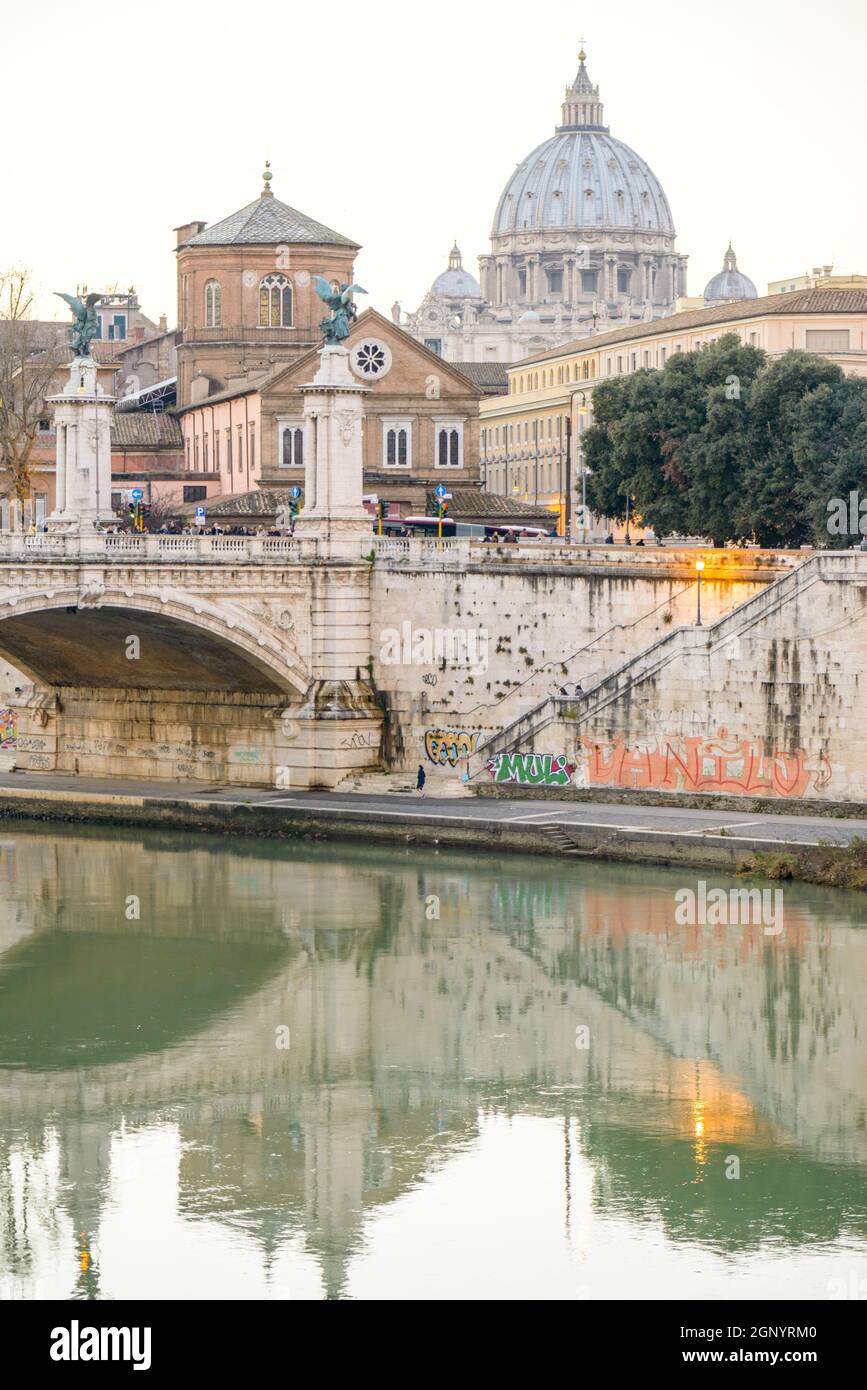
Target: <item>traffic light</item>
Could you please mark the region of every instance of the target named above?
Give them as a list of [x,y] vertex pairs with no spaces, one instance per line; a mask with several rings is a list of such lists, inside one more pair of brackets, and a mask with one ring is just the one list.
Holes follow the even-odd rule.
[[290,516],[293,521],[297,517],[299,510],[299,499],[290,496]]

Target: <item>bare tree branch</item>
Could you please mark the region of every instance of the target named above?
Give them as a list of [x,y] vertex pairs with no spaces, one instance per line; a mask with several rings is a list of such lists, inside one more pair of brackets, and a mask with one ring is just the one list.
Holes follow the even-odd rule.
[[41,420],[46,416],[45,398],[59,386],[58,375],[60,367],[70,359],[64,325],[36,321],[32,317],[34,299],[29,271],[19,268],[0,271],[0,471],[0,490],[23,501],[32,495],[31,459]]

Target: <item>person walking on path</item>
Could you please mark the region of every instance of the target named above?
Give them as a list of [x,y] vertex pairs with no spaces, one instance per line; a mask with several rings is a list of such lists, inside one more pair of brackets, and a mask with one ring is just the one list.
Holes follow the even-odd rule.
[[426,774],[423,765],[420,764],[417,772],[417,784],[416,789],[419,794],[423,796],[426,778]]

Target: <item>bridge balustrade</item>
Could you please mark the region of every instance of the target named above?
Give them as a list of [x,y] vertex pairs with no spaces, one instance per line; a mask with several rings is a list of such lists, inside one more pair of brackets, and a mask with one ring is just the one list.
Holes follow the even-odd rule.
[[38,560],[90,559],[178,562],[197,560],[220,562],[276,559],[302,562],[316,557],[318,547],[315,539],[296,540],[289,537],[122,534],[85,533],[81,534],[44,534],[0,533],[0,560]]

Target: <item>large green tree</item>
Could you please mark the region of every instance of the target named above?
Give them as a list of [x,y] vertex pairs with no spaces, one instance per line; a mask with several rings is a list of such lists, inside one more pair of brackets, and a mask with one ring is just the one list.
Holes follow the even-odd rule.
[[625,517],[627,492],[631,508],[659,532],[677,531],[708,535],[719,545],[736,535],[734,513],[741,490],[750,392],[765,359],[761,350],[744,346],[736,335],[727,335],[697,352],[674,355],[661,371],[645,371],[599,384],[594,394],[594,424],[584,437],[586,462],[592,473],[587,493],[593,510],[618,519]]
[[867,531],[867,380],[841,374],[833,381],[824,381],[802,399],[798,426],[793,437],[793,457],[798,479],[796,494],[815,545],[846,547],[858,542]]
[[661,533],[675,531],[710,537],[714,544],[753,540],[764,546],[797,546],[803,543],[850,545],[858,538],[857,523],[844,534],[829,533],[829,508],[855,491],[866,500],[861,524],[867,532],[867,381],[851,377],[826,358],[792,350],[770,363],[762,352],[730,334],[695,352],[673,356],[661,371],[644,371],[600,383],[594,395],[594,425],[584,436],[586,464],[591,471],[587,496],[595,512],[623,520],[628,495],[630,510]]
[[[749,403],[748,448],[743,490],[734,514],[738,533],[752,537],[762,546],[797,546],[815,537],[810,511],[803,503],[803,480],[798,461],[803,465],[801,442],[805,431],[811,430],[811,417],[818,411],[825,416],[825,429],[830,423],[826,406],[822,411],[816,393],[820,387],[838,388],[844,377],[840,368],[824,357],[793,350],[767,365],[754,384]],[[823,459],[823,470],[827,470],[829,459]]]

